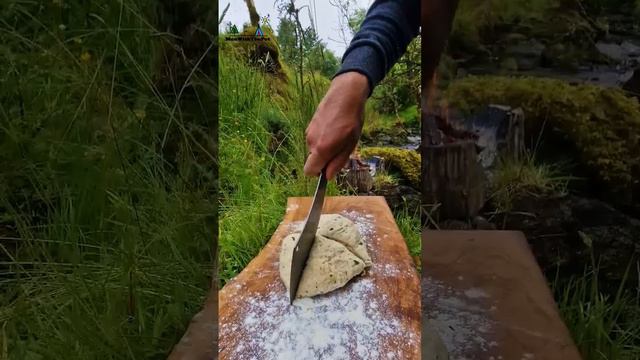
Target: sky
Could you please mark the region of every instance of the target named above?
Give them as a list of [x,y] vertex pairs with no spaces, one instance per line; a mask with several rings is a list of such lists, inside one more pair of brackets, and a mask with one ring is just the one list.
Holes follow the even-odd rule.
[[[305,27],[311,25],[307,9],[310,9],[313,15],[315,9],[316,26],[319,36],[329,49],[333,51],[339,59],[343,54],[351,38],[347,38],[347,44],[343,41],[340,31],[340,12],[331,4],[332,0],[295,0],[296,7],[309,6],[300,12],[302,25]],[[242,24],[250,22],[247,7],[244,0],[219,0],[219,17],[227,4],[231,4],[223,20],[221,26],[230,21],[241,29]],[[261,17],[269,16],[270,22],[274,30],[278,28],[279,15],[275,5],[276,0],[254,0],[257,11]],[[374,0],[355,0],[357,7],[368,8]]]

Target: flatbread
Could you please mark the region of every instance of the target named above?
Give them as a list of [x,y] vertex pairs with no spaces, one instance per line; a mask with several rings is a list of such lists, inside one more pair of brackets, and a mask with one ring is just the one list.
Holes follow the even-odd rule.
[[[366,245],[362,239],[355,226],[351,221],[337,214],[322,215],[317,233],[298,287],[296,298],[309,297],[327,293],[337,289],[345,285],[353,278],[363,272],[365,268],[371,265],[371,259],[366,249]],[[295,233],[287,236],[283,239],[279,259],[279,270],[281,278],[288,291],[290,286],[291,261],[300,233]]]

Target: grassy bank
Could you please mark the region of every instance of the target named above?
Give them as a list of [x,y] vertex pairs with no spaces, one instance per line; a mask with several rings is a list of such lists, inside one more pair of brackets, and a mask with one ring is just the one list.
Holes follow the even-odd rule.
[[[140,359],[165,357],[183,333],[191,317],[199,309],[211,281],[216,209],[214,173],[214,111],[215,77],[188,66],[192,87],[178,81],[174,90],[163,87],[161,70],[166,48],[178,45],[174,36],[157,30],[156,3],[127,0],[109,5],[95,4],[4,2],[0,7],[0,75],[3,85],[0,89],[0,351],[1,359]],[[210,105],[198,106],[197,98]]]

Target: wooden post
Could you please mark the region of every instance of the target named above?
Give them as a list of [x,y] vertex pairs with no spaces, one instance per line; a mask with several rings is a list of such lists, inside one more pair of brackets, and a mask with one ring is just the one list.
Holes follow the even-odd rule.
[[478,158],[474,140],[462,140],[455,143],[427,146],[422,159],[423,180],[422,185],[423,205],[439,204],[439,217],[446,219],[464,219],[474,217],[484,204],[484,174]]
[[498,133],[499,139],[496,145],[497,155],[504,159],[518,160],[521,157],[525,147],[524,143],[525,139],[524,135],[525,127],[524,111],[520,108],[512,109],[511,107],[498,105],[491,105],[490,107],[500,109],[508,112],[509,116],[505,124],[499,124],[498,128],[504,127],[504,133],[501,134],[502,130]]

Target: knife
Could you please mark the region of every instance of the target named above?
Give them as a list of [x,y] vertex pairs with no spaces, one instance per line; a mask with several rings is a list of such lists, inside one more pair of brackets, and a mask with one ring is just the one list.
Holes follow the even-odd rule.
[[320,218],[322,210],[327,182],[325,171],[323,170],[320,175],[312,203],[304,226],[293,252],[290,276],[289,289],[290,305],[295,298],[301,277],[303,272],[312,246],[314,241]]

